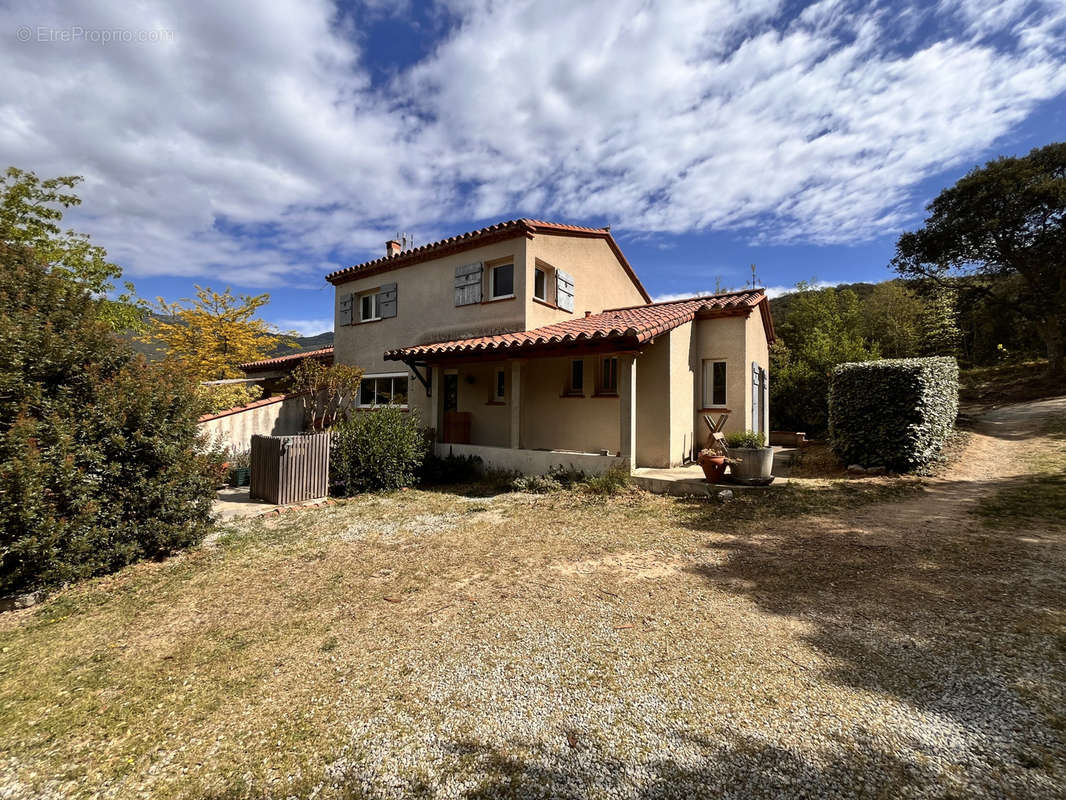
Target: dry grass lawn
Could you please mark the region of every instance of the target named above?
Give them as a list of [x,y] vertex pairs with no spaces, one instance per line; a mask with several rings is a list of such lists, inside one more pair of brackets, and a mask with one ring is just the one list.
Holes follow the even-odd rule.
[[0,798],[95,797],[718,797],[1066,796],[1066,546],[1062,492],[1045,493],[1040,507],[1017,502],[1016,492],[1062,474],[1066,443],[1051,425],[1066,405],[1055,401],[989,412],[954,468],[938,477],[822,481],[724,505],[631,493],[603,500],[576,493],[482,496],[414,490],[236,525],[205,548],[68,589],[36,608],[0,615]]

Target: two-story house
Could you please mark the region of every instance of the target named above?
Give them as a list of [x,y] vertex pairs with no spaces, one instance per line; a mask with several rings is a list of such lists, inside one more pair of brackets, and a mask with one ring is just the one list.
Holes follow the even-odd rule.
[[602,230],[519,218],[408,250],[390,241],[384,257],[331,273],[327,278],[335,287],[335,361],[365,368],[359,406],[394,404],[418,411],[424,424],[435,429],[438,453],[477,454],[487,465],[541,473],[557,463],[597,473],[619,462],[629,467],[674,466],[693,459],[708,437],[702,415],[730,413],[725,430],[767,430],[768,346],[775,336],[765,292],[755,289],[654,304],[607,227]]

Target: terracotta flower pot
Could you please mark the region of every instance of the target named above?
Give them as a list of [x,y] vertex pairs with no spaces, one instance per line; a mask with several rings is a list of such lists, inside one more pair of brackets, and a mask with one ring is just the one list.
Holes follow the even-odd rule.
[[723,477],[726,467],[726,457],[722,455],[701,455],[698,462],[702,469],[708,482],[712,484],[717,484]]

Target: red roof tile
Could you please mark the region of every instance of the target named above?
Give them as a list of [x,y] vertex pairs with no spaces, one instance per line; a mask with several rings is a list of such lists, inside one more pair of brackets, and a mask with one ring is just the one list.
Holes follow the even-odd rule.
[[295,361],[301,361],[307,358],[313,358],[332,361],[334,350],[333,345],[325,348],[286,355],[239,365],[240,369],[245,371],[271,368],[277,366],[282,366]]
[[377,274],[479,246],[495,241],[508,239],[521,235],[541,233],[604,238],[618,259],[624,270],[643,296],[650,301],[650,297],[611,234],[609,228],[595,228],[523,218],[506,221],[390,255],[338,270],[328,274],[326,280],[335,284],[361,277]]
[[[609,310],[526,331],[470,338],[408,347],[385,352],[387,360],[403,360],[454,355],[458,357],[479,354],[513,355],[541,348],[578,343],[616,343],[622,346],[638,346],[703,314],[749,313],[752,309],[766,304],[766,295],[761,288]],[[773,340],[773,330],[771,322],[766,328],[768,339]],[[767,305],[764,312],[764,324],[770,320]]]

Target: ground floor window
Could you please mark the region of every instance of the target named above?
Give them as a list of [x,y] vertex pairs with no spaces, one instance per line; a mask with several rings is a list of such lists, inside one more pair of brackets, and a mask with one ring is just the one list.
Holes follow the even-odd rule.
[[722,360],[705,359],[702,363],[702,379],[703,383],[702,404],[703,408],[720,407],[725,407],[727,403],[726,384],[726,361]]
[[584,360],[578,359],[571,362],[566,391],[566,395],[584,395]]
[[386,375],[367,375],[361,380],[359,392],[359,407],[368,408],[387,405],[392,405],[406,408],[408,404],[408,376],[404,374],[390,374]]
[[597,394],[610,395],[617,394],[618,390],[618,357],[605,357],[600,360],[600,367],[598,379]]
[[504,402],[506,394],[506,375],[505,370],[499,369],[495,371],[495,380],[493,400],[496,402]]

